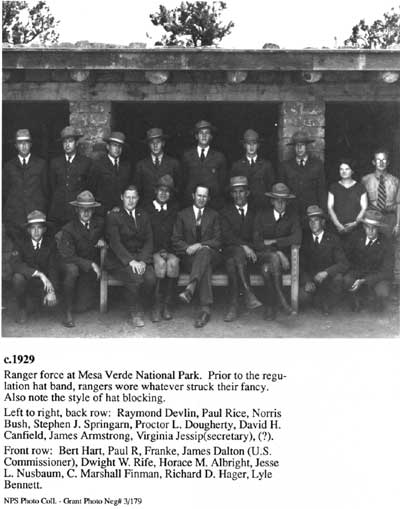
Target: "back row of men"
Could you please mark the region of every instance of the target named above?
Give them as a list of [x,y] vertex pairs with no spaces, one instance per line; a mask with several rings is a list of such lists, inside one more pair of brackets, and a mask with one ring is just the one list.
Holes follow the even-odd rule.
[[[133,179],[135,186],[129,185],[132,178],[129,166],[120,159],[125,139],[123,133],[113,132],[107,139],[107,155],[95,162],[76,153],[77,136],[73,128],[67,127],[60,133],[65,154],[50,163],[50,205],[47,209],[47,174],[45,163],[30,154],[32,140],[29,131],[21,130],[16,133],[17,158],[7,163],[4,172],[6,231],[18,247],[14,261],[14,285],[19,307],[18,320],[26,321],[26,288],[34,280],[39,282],[38,289],[45,292],[44,301],[50,305],[55,303],[58,274],[62,274],[62,293],[65,303],[64,325],[73,327],[72,303],[87,305],[95,294],[91,289],[100,275],[98,248],[104,244],[104,215],[106,219],[106,237],[109,244],[105,267],[125,284],[134,326],[143,326],[143,311],[139,291],[142,286],[153,303],[152,317],[154,321],[172,318],[171,307],[180,265],[190,274],[188,286],[178,296],[188,304],[197,291],[201,308],[194,325],[201,328],[209,321],[212,301],[211,272],[224,258],[231,289],[231,301],[224,320],[232,321],[238,316],[240,290],[244,294],[246,308],[253,309],[262,305],[250,288],[248,267],[257,266],[264,278],[265,318],[274,319],[278,303],[286,314],[293,313],[282,291],[282,272],[289,269],[290,245],[301,243],[302,229],[307,226],[300,259],[302,266],[302,300],[316,294],[324,312],[328,312],[333,298],[341,292],[346,271],[345,287],[358,297],[360,288],[371,288],[380,308],[383,298],[388,295],[392,261],[390,244],[377,233],[385,224],[383,211],[371,210],[358,215],[356,223],[361,226],[346,244],[346,254],[336,236],[325,229],[326,190],[322,163],[307,153],[307,145],[313,141],[303,132],[296,133],[291,143],[295,148],[295,157],[283,165],[281,175],[283,182],[276,183],[271,164],[257,156],[260,139],[256,131],[246,130],[243,139],[245,157],[232,166],[229,190],[233,203],[226,203],[226,165],[224,156],[210,148],[213,126],[204,120],[195,126],[197,147],[183,156],[183,173],[177,161],[164,154],[165,135],[157,127],[146,132],[151,156],[138,163]],[[40,264],[40,249],[48,223],[44,211],[48,211],[52,233],[58,232],[56,255],[51,240]],[[353,306],[358,307],[359,298],[353,298]],[[28,238],[22,232],[28,227]]]

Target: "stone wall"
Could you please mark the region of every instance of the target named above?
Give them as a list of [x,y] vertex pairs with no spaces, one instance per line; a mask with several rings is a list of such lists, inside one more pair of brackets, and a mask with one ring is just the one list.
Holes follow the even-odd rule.
[[315,141],[309,147],[309,151],[324,161],[325,139],[325,103],[322,101],[317,101],[302,102],[298,101],[294,102],[283,102],[280,104],[278,129],[278,158],[280,162],[287,159],[293,154],[293,149],[291,145],[287,145],[296,131],[305,130]]

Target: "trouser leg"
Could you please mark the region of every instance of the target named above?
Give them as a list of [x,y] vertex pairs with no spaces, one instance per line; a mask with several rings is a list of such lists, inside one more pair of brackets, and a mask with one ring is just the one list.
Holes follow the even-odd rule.
[[63,324],[67,327],[72,327],[75,325],[73,317],[72,312],[75,296],[75,290],[77,282],[79,275],[79,268],[74,264],[66,264],[62,267],[63,277],[63,285],[64,305],[64,317]]

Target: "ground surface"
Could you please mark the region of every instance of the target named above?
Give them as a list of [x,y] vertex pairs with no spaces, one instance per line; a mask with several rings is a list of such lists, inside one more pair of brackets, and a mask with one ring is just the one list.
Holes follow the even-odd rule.
[[347,304],[344,300],[330,316],[324,316],[318,311],[312,308],[301,310],[297,316],[289,318],[279,313],[275,322],[264,321],[262,309],[249,312],[243,310],[238,321],[227,324],[223,320],[227,298],[226,289],[216,289],[215,294],[215,303],[211,320],[203,329],[195,329],[193,325],[195,313],[191,306],[185,307],[182,303],[176,306],[174,319],[169,322],[165,321],[155,324],[151,322],[148,312],[145,317],[145,328],[133,329],[128,320],[127,310],[119,295],[110,295],[109,311],[105,315],[93,310],[76,316],[76,328],[66,329],[61,324],[61,310],[51,311],[43,311],[30,315],[25,325],[15,324],[15,305],[12,298],[3,298],[2,335],[6,337],[97,337],[101,338],[126,337],[139,338],[143,337],[180,338],[185,337],[214,338],[282,338],[293,337],[304,338],[329,337],[357,338],[380,337],[399,338],[400,334],[399,305],[397,301],[391,300],[383,313],[375,313],[366,308],[359,313],[351,312]]

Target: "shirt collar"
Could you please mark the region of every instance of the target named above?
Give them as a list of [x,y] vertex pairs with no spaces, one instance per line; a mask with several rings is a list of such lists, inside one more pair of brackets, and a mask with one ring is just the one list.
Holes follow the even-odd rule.
[[296,161],[298,165],[299,164],[300,166],[300,161],[302,160],[306,163],[308,160],[308,154],[307,154],[303,157],[296,157]]
[[136,220],[136,209],[134,209],[131,211],[129,211],[129,210],[125,208],[124,210],[125,210],[128,215],[128,216],[132,217],[132,214],[133,216]]
[[255,164],[256,162],[258,157],[257,154],[252,157],[246,156],[246,158],[249,164],[251,164],[251,163],[253,160]]
[[198,156],[200,157],[203,150],[204,150],[204,154],[206,158],[207,157],[209,149],[210,149],[210,146],[205,147],[203,148],[199,146],[197,146],[197,148]]
[[161,155],[156,156],[153,154],[151,154],[151,156],[153,164],[157,163],[156,162],[156,158],[158,158],[160,164],[161,164],[163,157],[163,153],[159,154]]
[[201,215],[205,214],[204,213],[205,208],[201,209],[198,208],[194,205],[193,206],[193,210],[196,218],[198,214],[199,209],[200,210],[201,210]]
[[18,154],[18,157],[22,166],[23,163],[24,158],[27,165],[28,164],[31,156],[30,152],[26,157],[22,157],[22,156]]
[[68,163],[68,160],[69,158],[69,162],[71,162],[72,163],[76,155],[76,153],[72,154],[74,155],[69,155],[65,154],[65,158]]
[[285,211],[284,211],[281,213],[279,213],[274,207],[273,211],[276,222],[277,221],[282,217],[285,215]]
[[386,179],[388,174],[386,170],[383,172],[378,172],[378,170],[375,170],[374,174],[378,181],[379,181],[381,176],[385,177],[384,178],[385,181]]
[[115,165],[115,161],[116,162],[118,166],[119,164],[119,158],[114,158],[108,154],[108,157],[113,165]]
[[324,233],[324,229],[323,231],[318,234],[318,235],[313,234],[312,233],[313,237],[314,242],[316,238],[318,238],[318,242],[321,243]]
[[[370,241],[370,240],[366,235],[365,244],[366,246]],[[373,245],[377,240],[377,238],[376,238],[372,240],[370,245]]]
[[87,223],[83,221],[80,220],[81,224],[85,227],[83,228],[86,228],[86,226],[88,223],[90,227],[90,221],[87,222]]
[[248,203],[244,204],[246,205],[241,206],[235,205],[235,206],[240,214],[240,209],[243,209],[244,210],[244,214],[246,217],[248,208]]
[[153,203],[154,206],[157,211],[160,212],[162,210],[167,210],[167,203],[161,204],[156,200],[154,200]]
[[33,240],[35,239],[31,239],[33,247],[34,247],[35,250],[37,246],[40,249],[43,238],[43,237],[38,241]]

